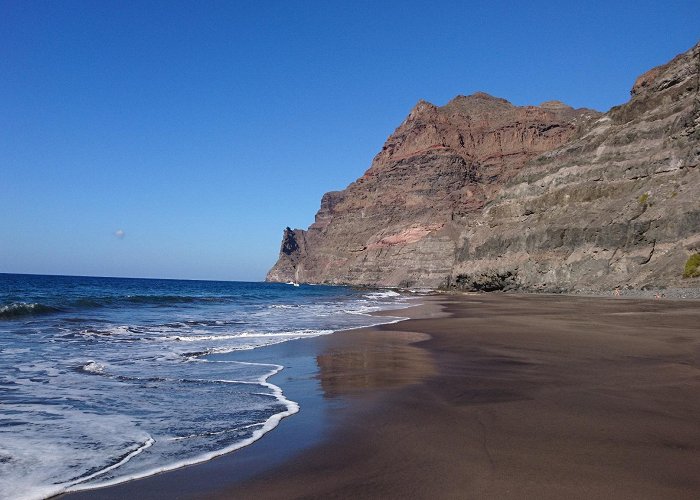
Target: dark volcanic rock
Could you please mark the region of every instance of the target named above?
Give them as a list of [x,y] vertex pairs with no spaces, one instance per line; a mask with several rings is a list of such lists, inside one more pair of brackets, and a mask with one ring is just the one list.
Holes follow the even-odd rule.
[[286,229],[279,260],[267,276],[267,280],[410,286],[454,286],[472,290],[521,289],[562,290],[689,283],[679,280],[687,256],[700,248],[700,180],[697,166],[700,159],[700,100],[698,88],[699,46],[642,75],[633,86],[631,101],[604,114],[584,109],[575,110],[555,100],[535,106],[518,107],[484,93],[457,97],[441,108],[421,100],[389,139],[364,175],[343,191],[325,194],[314,224],[306,231]]
[[287,226],[284,232],[280,250],[280,258],[278,263],[268,274],[267,281],[285,282],[298,280],[298,269],[303,269],[302,257],[306,254],[306,249],[305,232],[302,230],[293,230]]
[[452,287],[467,291],[512,291],[517,290],[521,287],[517,277],[517,272],[511,271],[500,272],[494,271],[487,271],[477,275],[460,274],[455,277],[454,282],[450,281],[447,282],[447,287]]

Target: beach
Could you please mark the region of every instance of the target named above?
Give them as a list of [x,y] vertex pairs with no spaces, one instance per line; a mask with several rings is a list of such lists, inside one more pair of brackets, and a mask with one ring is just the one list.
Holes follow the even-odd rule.
[[698,301],[504,294],[456,295],[421,297],[422,305],[399,312],[410,320],[222,355],[240,361],[268,362],[286,358],[286,369],[269,379],[302,409],[252,445],[208,462],[116,486],[66,495],[65,498],[636,498],[698,498],[700,491],[700,312]]

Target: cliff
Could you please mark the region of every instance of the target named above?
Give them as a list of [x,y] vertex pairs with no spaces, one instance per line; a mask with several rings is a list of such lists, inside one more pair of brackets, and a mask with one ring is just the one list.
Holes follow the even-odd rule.
[[700,249],[700,175],[697,167],[700,153],[699,45],[669,62],[642,75],[633,85],[631,101],[604,114],[586,109],[574,109],[556,101],[521,107],[483,93],[457,97],[442,107],[420,101],[388,140],[363,176],[342,191],[324,194],[315,222],[306,230],[286,229],[279,258],[266,280],[397,286],[454,287],[469,289],[511,289],[571,290],[579,288],[682,284],[681,275],[687,255]]

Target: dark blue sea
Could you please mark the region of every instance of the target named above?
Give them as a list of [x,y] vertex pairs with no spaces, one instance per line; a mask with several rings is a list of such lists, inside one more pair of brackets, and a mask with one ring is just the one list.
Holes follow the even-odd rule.
[[259,439],[283,418],[298,412],[298,405],[266,379],[284,368],[284,359],[278,365],[209,360],[207,354],[259,348],[276,343],[389,321],[368,315],[371,311],[402,308],[408,299],[390,290],[371,291],[342,287],[253,283],[0,274],[0,498],[44,498],[58,493],[108,485],[203,461],[239,448]]

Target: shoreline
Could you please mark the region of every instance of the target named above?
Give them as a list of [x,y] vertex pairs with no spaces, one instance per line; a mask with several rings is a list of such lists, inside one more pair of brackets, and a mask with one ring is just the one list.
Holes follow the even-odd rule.
[[700,316],[696,301],[605,298],[538,294],[463,294],[458,292],[425,297],[424,305],[402,310],[413,319],[396,323],[288,342],[260,350],[264,356],[274,356],[273,348],[284,345],[292,365],[275,376],[286,397],[300,403],[301,411],[250,446],[204,463],[102,489],[90,490],[61,497],[118,498],[130,495],[152,498],[272,498],[376,496],[392,497],[545,498],[607,496],[649,498],[693,498],[700,494],[700,424],[699,330]]
[[[314,427],[327,426],[325,413],[335,405],[325,403],[320,396],[322,390],[311,381],[318,373],[318,368],[315,364],[315,353],[321,352],[328,338],[339,335],[360,333],[364,334],[384,325],[395,324],[410,319],[398,313],[419,308],[424,304],[412,304],[408,302],[399,308],[376,311],[367,314],[388,320],[364,327],[335,330],[331,333],[307,338],[300,338],[250,349],[208,354],[206,359],[282,366],[279,361],[293,362],[265,378],[265,383],[277,387],[286,401],[298,407],[297,411],[281,417],[276,425],[254,440],[208,459],[159,471],[148,475],[101,486],[81,488],[79,482],[76,489],[54,495],[48,498],[123,498],[126,494],[139,496],[144,486],[149,491],[148,498],[168,498],[181,497],[182,487],[169,488],[170,480],[198,485],[188,491],[189,498],[200,497],[200,490],[208,490],[208,480],[200,481],[195,478],[201,475],[207,477],[230,465],[220,463],[228,460],[235,461],[234,468],[240,460],[250,470],[239,470],[231,477],[238,480],[252,474],[260,469],[266,469],[278,462],[280,457],[269,460],[269,448],[275,448],[274,443],[251,452],[252,447],[269,438],[279,428],[303,409],[305,419],[312,419]],[[304,443],[298,442],[291,446],[285,442],[285,457],[297,448],[301,449],[314,441],[307,438]],[[418,301],[424,297],[406,296],[411,301]],[[296,425],[288,425],[294,433]],[[302,427],[308,427],[304,421]]]
[[[403,307],[396,309],[388,309],[365,313],[370,316],[392,318],[387,320],[362,327],[357,327],[335,330],[328,334],[322,334],[315,337],[299,338],[248,349],[235,350],[221,353],[211,353],[201,357],[205,361],[232,361],[269,366],[273,368],[271,372],[259,379],[258,384],[271,389],[279,402],[285,405],[287,409],[268,418],[260,431],[256,431],[251,437],[218,451],[210,452],[191,462],[176,462],[154,470],[146,471],[137,476],[115,479],[98,486],[84,484],[86,480],[75,483],[66,491],[49,497],[53,498],[115,487],[123,484],[142,480],[188,467],[200,465],[233,453],[252,445],[276,429],[283,420],[294,415],[299,412],[301,406],[295,401],[287,398],[282,387],[269,381],[289,367],[277,364],[287,358],[279,359],[269,352],[263,357],[259,350],[264,349],[270,349],[276,346],[290,342],[306,341],[325,336],[358,330],[364,330],[408,320],[410,318],[396,315],[399,311],[421,306],[402,303]],[[107,471],[115,468],[122,463],[110,466],[103,471],[96,472],[93,476],[98,476]],[[149,437],[149,441],[143,449],[148,448],[154,443],[153,439]],[[139,448],[133,455],[138,454],[143,450]],[[276,353],[285,349],[280,349],[270,351]],[[418,299],[415,297],[406,297],[410,299]]]

